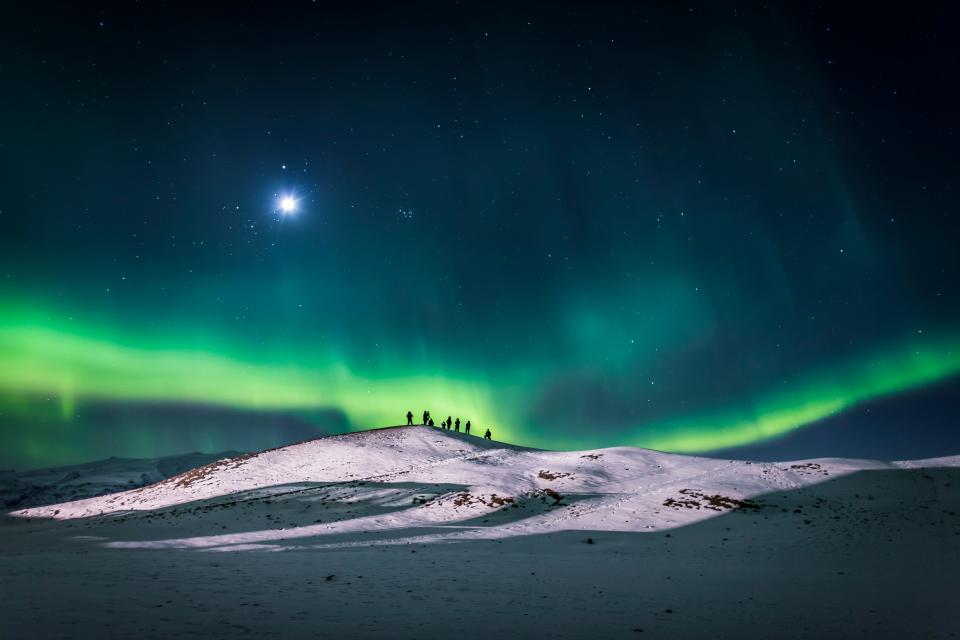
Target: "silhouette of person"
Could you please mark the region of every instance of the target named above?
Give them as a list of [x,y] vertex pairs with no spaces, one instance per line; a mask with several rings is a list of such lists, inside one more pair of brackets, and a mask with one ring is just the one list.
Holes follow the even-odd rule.
[[492,440],[492,434],[489,428],[488,428],[485,433],[484,438],[488,440]]
[[468,420],[465,425],[465,432],[466,434],[470,434],[471,424],[472,423]]
[[446,421],[442,421],[441,426],[442,429],[446,429],[447,428],[447,424]]
[[453,424],[452,417],[450,416],[449,415],[446,422],[447,426],[446,428],[448,429],[448,430],[452,428]]
[[423,414],[423,424],[426,425],[429,423],[429,411],[424,411]]
[[433,419],[431,417],[429,420],[429,426],[431,427],[435,427],[435,423]]
[[458,417],[455,422],[455,431],[459,432],[460,430],[460,426],[461,422],[459,418],[460,417]]
[[412,427],[413,423],[413,416],[412,411],[408,411],[407,414],[407,425]]

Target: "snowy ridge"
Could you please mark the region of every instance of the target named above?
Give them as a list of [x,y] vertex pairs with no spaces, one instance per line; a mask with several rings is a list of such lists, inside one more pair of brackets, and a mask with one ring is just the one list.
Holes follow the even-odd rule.
[[156,458],[141,459],[135,458],[111,458],[80,464],[51,468],[18,472],[12,470],[0,472],[0,507],[13,508],[23,508],[83,499],[137,488],[163,480],[224,457],[240,456],[239,452],[230,451],[217,454],[193,453]]
[[115,547],[174,547],[230,550],[286,548],[308,540],[312,546],[338,546],[509,537],[568,530],[601,531],[651,531],[681,526],[726,512],[759,509],[758,496],[803,487],[864,470],[960,466],[960,456],[923,461],[887,462],[830,458],[776,463],[760,463],[685,456],[627,447],[567,452],[542,451],[502,444],[459,433],[424,427],[396,427],[321,438],[277,449],[221,460],[146,487],[111,495],[17,511],[13,515],[24,518],[72,519],[99,516],[122,520],[138,517],[178,520],[181,525],[174,536],[161,540],[111,542]]

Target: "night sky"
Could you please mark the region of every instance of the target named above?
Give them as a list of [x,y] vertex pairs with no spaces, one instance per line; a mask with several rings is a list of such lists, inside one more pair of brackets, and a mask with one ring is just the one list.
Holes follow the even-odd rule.
[[776,6],[722,3],[437,3],[69,3],[13,2],[0,11],[0,466],[24,468],[106,457],[260,448],[330,432],[399,423],[408,409],[469,419],[501,440],[555,449],[635,445],[680,452],[753,451],[776,444],[773,456],[841,454],[904,457],[960,453],[960,314],[957,189],[958,9],[918,3],[892,10],[800,2]]

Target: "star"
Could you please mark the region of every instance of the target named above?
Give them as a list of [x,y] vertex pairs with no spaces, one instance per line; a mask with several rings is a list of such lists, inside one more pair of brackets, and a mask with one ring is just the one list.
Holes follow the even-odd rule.
[[298,203],[296,198],[290,195],[288,195],[283,197],[279,200],[278,207],[282,215],[291,215],[296,212]]

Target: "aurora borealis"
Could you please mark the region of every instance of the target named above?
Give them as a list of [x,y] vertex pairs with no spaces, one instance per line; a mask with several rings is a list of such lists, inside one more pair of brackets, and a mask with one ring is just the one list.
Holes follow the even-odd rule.
[[212,6],[48,7],[25,3],[0,10],[0,299],[0,466],[41,466],[115,455],[147,456],[279,445],[294,437],[399,423],[408,409],[469,418],[503,440],[553,449],[632,445],[696,454],[768,441],[869,403],[935,384],[955,384],[960,371],[955,124],[960,105],[950,71],[957,61],[943,8],[918,10],[904,36],[900,14],[875,12],[867,26],[853,8],[737,5],[491,7],[480,3],[352,8],[313,4]]

